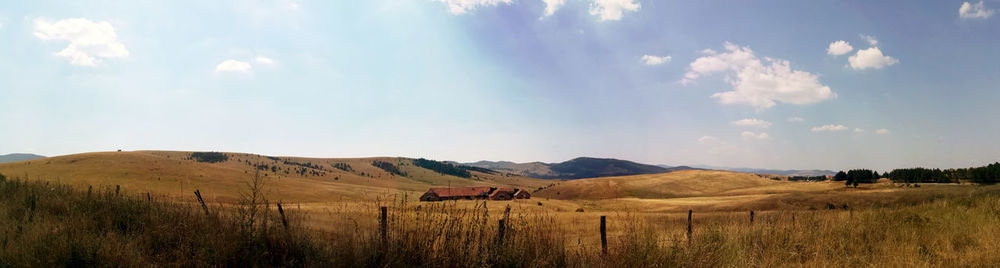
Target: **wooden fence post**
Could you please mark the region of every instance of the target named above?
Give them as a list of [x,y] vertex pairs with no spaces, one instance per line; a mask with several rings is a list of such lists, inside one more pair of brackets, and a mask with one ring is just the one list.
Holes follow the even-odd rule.
[[387,236],[387,207],[381,207],[380,209],[379,228],[380,237],[382,244],[384,250],[387,245],[388,245]]
[[116,185],[115,195],[117,195],[115,196],[119,195],[120,189],[120,185]]
[[206,215],[206,216],[210,216],[209,211],[206,204],[203,200],[201,193],[200,195],[200,190],[196,189],[196,191],[194,191],[195,196],[196,194],[197,199],[201,205]]
[[151,197],[150,192],[147,192],[147,202],[150,203],[151,203]]
[[498,232],[496,244],[499,246],[503,243],[504,236],[505,232],[505,220],[501,218],[498,222]]
[[281,217],[282,221],[282,223],[286,231],[288,230],[288,223],[282,206],[280,202],[278,202],[277,205],[278,211]]
[[750,216],[750,224],[752,225],[754,222],[754,211],[752,210],[751,209],[749,214]]
[[693,232],[692,223],[692,218],[693,210],[691,210],[689,209],[687,221],[687,239],[689,244],[691,243],[692,237],[692,230]]
[[93,185],[89,186],[88,187],[87,197],[90,198],[92,191],[93,187],[91,186]]
[[602,255],[607,255],[607,247],[606,226],[606,216],[601,216],[600,219],[600,231],[601,237]]

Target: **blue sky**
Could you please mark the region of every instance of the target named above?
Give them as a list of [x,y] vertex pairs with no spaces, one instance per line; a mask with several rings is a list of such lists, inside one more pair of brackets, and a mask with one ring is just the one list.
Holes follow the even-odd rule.
[[579,156],[611,157],[658,164],[699,164],[769,168],[822,169],[973,166],[1000,161],[1000,120],[1000,63],[1000,1],[658,1],[624,0],[391,0],[355,1],[260,0],[238,1],[20,1],[0,5],[0,152],[29,152],[52,155],[121,149],[215,150],[318,157],[403,156],[462,161],[495,160],[558,162]]

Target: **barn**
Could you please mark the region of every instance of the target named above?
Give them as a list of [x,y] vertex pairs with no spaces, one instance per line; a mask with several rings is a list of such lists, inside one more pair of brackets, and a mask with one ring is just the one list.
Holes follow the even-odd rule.
[[434,201],[457,200],[477,200],[481,199],[498,200],[530,199],[530,195],[527,191],[515,188],[502,188],[483,186],[478,187],[466,187],[444,188],[431,188],[418,199],[421,201]]
[[432,188],[420,197],[420,201],[435,201],[454,200],[465,199],[469,200],[476,199],[483,199],[488,198],[491,193],[495,188],[491,187],[457,187],[453,188]]

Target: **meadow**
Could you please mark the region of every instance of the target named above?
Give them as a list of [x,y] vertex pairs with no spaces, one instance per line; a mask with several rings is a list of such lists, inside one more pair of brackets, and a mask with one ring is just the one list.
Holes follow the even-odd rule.
[[[1000,185],[922,184],[918,187],[884,181],[851,189],[834,182],[786,182],[749,174],[715,171],[695,171],[554,182],[480,173],[478,180],[436,176],[390,157],[410,177],[392,176],[364,166],[365,160],[310,160],[327,164],[352,163],[356,173],[332,172],[326,176],[282,177],[280,171],[267,176],[236,162],[210,164],[178,159],[182,154],[156,152],[131,154],[103,153],[0,165],[0,211],[0,267],[75,266],[241,266],[346,267],[717,267],[768,266],[993,266],[1000,262],[1000,211]],[[532,199],[508,201],[471,200],[439,202],[415,202],[421,188],[450,183],[524,185],[540,188]],[[606,251],[601,242],[600,217],[606,216]],[[196,188],[204,197],[204,208],[193,193]],[[688,210],[693,210],[690,237],[688,233]]]
[[[231,204],[209,204],[207,215],[198,204],[167,201],[105,187],[86,191],[63,185],[9,178],[0,183],[0,237],[0,262],[5,266],[204,266],[208,265],[243,266],[360,267],[374,266],[507,267],[542,267],[775,266],[987,266],[1000,262],[1000,245],[994,238],[1000,233],[1000,194],[995,187],[969,187],[952,191],[948,197],[929,196],[917,202],[892,202],[874,206],[842,209],[757,211],[752,224],[746,211],[694,213],[691,239],[686,236],[686,213],[612,212],[552,212],[529,204],[482,201],[458,201],[435,203],[415,203],[404,200],[359,202],[328,211],[329,216],[306,212],[287,205],[282,213],[276,213],[276,204],[258,198],[256,219],[248,222],[249,204],[245,200]],[[607,253],[600,247],[599,218],[607,214]],[[381,236],[379,207],[387,207],[385,237]],[[339,218],[325,228],[312,227],[319,218]],[[504,220],[505,230],[501,236],[499,221]]]

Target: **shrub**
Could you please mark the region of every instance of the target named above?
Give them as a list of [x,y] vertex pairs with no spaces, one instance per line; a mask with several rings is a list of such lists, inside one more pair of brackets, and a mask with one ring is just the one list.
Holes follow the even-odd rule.
[[[398,175],[401,176],[406,176],[406,173],[401,171],[400,169],[391,163],[378,160],[374,160],[372,164],[374,166],[392,174]],[[364,174],[365,173],[360,174],[363,176]]]
[[191,153],[190,157],[196,161],[199,162],[214,163],[227,161],[229,157],[222,153],[216,152],[195,152]]

